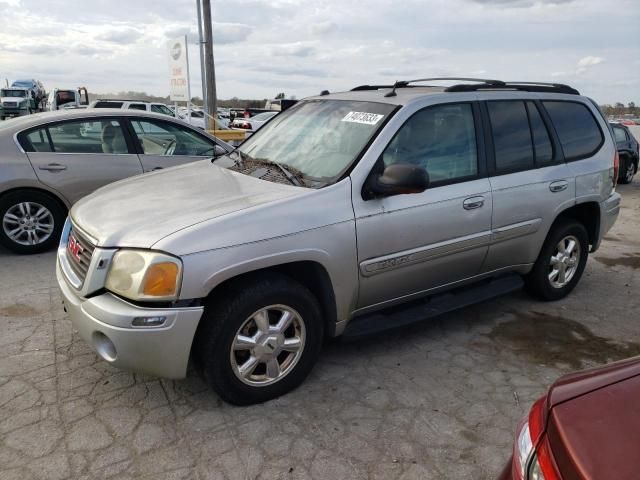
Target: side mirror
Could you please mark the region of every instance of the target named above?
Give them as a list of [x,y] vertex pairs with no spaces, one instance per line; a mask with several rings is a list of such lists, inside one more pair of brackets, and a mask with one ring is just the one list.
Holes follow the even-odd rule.
[[410,164],[392,164],[385,168],[381,175],[372,174],[367,181],[368,198],[383,197],[404,194],[420,193],[427,189],[429,185],[429,177],[427,171],[423,168],[419,166]]
[[217,157],[225,155],[229,152],[219,145],[215,145],[214,150],[214,157]]

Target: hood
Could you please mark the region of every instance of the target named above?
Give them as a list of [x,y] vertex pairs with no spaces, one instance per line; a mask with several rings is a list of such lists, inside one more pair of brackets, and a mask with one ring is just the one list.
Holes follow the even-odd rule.
[[134,177],[107,186],[82,199],[73,206],[70,215],[74,223],[97,241],[99,247],[128,247],[149,248],[163,238],[178,231],[202,222],[305,193],[307,189],[262,180],[213,165],[209,159]]

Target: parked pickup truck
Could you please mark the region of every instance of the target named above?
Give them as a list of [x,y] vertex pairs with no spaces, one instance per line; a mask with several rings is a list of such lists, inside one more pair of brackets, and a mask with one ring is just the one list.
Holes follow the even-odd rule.
[[30,90],[23,88],[4,88],[0,90],[0,120],[3,120],[8,117],[13,117],[31,114],[35,109],[35,100]]

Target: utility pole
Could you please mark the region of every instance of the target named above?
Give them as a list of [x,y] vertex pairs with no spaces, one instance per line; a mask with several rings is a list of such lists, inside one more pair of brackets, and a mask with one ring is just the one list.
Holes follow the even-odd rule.
[[217,100],[215,74],[213,51],[212,25],[211,12],[211,4],[210,0],[202,0],[202,8],[204,27],[204,34],[206,85],[207,108],[211,117],[207,117],[207,123],[210,130],[215,130],[215,125],[214,118],[217,118]]
[[200,67],[201,75],[202,94],[203,104],[203,109],[205,116],[204,118],[207,119],[208,110],[207,99],[206,82],[206,78],[204,62],[204,44],[202,26],[202,9],[200,0],[196,0],[197,7],[198,30]]

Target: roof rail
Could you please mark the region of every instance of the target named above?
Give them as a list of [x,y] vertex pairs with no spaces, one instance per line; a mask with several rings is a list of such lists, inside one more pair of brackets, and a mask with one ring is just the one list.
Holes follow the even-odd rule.
[[393,88],[393,85],[361,85],[351,89],[350,91],[359,91],[374,90],[390,88]]
[[391,97],[396,96],[396,89],[399,88],[408,87],[410,83],[433,81],[445,81],[458,80],[476,82],[479,84],[494,86],[499,86],[505,83],[499,80],[487,79],[483,79],[464,77],[435,77],[433,78],[428,78],[405,81],[396,81],[391,92],[387,93],[384,97]]
[[538,82],[501,82],[494,84],[459,84],[448,87],[444,90],[447,92],[466,92],[497,89],[506,90],[513,90],[533,92],[564,93],[564,94],[579,95],[579,91],[565,84]]

